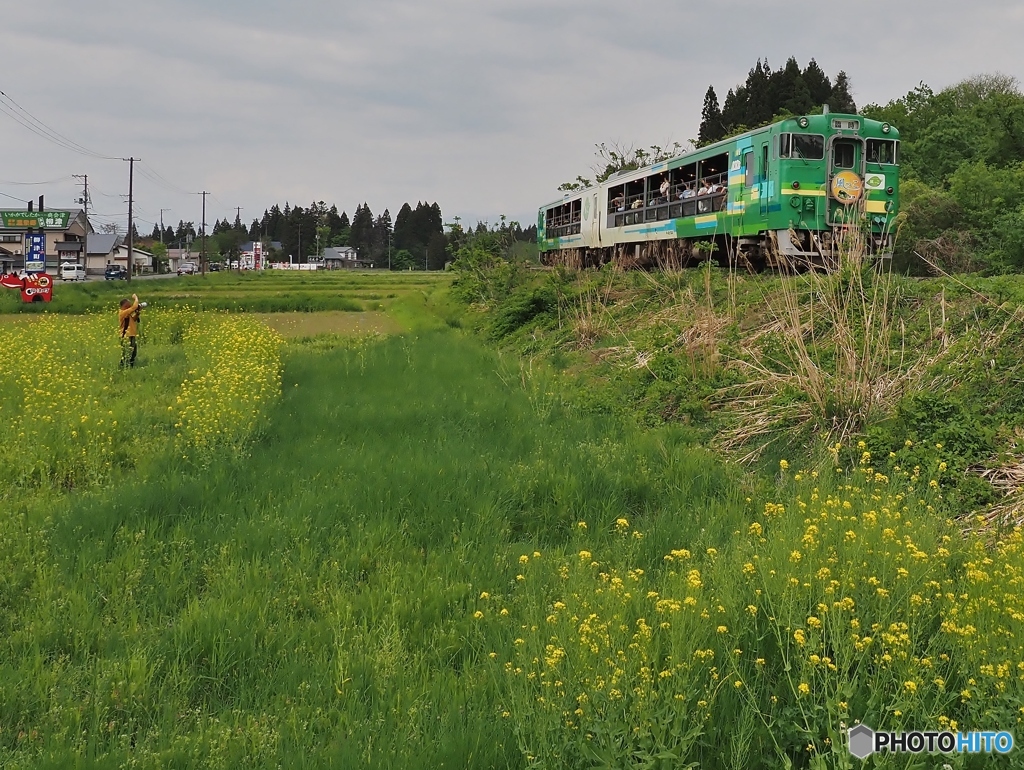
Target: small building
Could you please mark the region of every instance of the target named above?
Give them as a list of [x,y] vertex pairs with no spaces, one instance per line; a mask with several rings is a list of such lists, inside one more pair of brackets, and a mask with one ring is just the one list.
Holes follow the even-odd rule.
[[[118,265],[128,270],[128,247],[122,235],[111,233],[93,233],[88,236],[86,270],[87,275],[102,275],[108,265]],[[132,246],[134,274],[153,272],[153,254]]]
[[115,233],[91,233],[87,241],[87,253],[85,266],[87,275],[103,275],[107,265],[115,264],[115,251],[121,243],[122,236]]
[[324,253],[322,258],[322,263],[325,269],[349,269],[372,268],[373,264],[371,260],[360,258],[356,249],[349,246],[344,246],[340,247],[329,247],[324,249]]
[[25,256],[30,249],[30,242],[43,234],[41,249],[44,256],[44,266],[47,273],[57,276],[61,264],[72,264],[85,265],[85,239],[93,230],[83,209],[47,209],[42,211],[2,209],[0,213],[0,272],[14,272],[26,269]]

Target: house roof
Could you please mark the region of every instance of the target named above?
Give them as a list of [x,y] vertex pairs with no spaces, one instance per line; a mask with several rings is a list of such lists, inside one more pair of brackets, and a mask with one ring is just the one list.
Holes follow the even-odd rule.
[[324,259],[340,259],[349,260],[358,259],[358,255],[356,250],[349,246],[344,246],[340,247],[328,247],[324,249]]
[[103,255],[110,254],[121,242],[122,236],[112,233],[89,233],[87,237],[87,254],[96,254]]

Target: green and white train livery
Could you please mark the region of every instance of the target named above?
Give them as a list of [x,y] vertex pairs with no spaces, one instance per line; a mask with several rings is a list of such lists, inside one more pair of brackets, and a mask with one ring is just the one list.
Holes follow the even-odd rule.
[[542,262],[576,267],[597,266],[612,261],[622,266],[682,266],[693,260],[696,244],[704,243],[720,262],[733,260],[754,267],[775,263],[780,257],[796,263],[820,264],[832,261],[845,234],[854,229],[863,235],[868,251],[877,257],[891,256],[893,226],[898,209],[898,131],[890,125],[858,116],[827,113],[787,119],[673,158],[653,166],[618,173],[598,185],[568,195],[539,209],[538,238]]

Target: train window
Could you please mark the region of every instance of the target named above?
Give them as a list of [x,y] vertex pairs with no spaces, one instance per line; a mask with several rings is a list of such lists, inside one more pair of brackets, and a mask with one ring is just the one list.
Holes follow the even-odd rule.
[[608,213],[620,212],[625,210],[625,189],[624,185],[619,185],[609,189],[608,200]]
[[833,156],[833,166],[836,168],[853,168],[855,156],[853,143],[846,141],[838,141],[834,143],[832,152]]
[[779,157],[812,160],[820,160],[824,158],[824,137],[820,135],[804,134],[781,134],[779,138]]
[[545,235],[549,238],[555,238],[581,233],[580,216],[582,201],[577,200],[545,210]]
[[868,139],[866,143],[866,156],[867,162],[891,165],[897,165],[898,161],[898,142],[893,140]]

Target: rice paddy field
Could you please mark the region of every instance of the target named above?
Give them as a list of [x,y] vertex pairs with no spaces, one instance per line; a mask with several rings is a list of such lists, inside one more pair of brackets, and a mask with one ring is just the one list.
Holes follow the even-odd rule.
[[[0,762],[3,768],[781,768],[853,768],[843,730],[858,721],[887,729],[1022,730],[1024,715],[1024,542],[1018,529],[967,535],[940,514],[943,463],[881,474],[865,448],[851,467],[839,459],[806,469],[783,460],[771,473],[751,474],[704,447],[684,425],[650,427],[582,409],[563,381],[460,330],[439,278],[387,276],[371,290],[352,275],[328,289],[302,276],[290,288],[311,294],[383,293],[381,311],[259,315],[202,311],[169,298],[189,282],[170,280],[144,317],[138,368],[121,371],[112,312],[21,318],[0,323],[0,342],[9,357],[0,375]],[[875,767],[1022,767],[1018,750],[1006,756],[881,756],[863,764]],[[265,278],[215,277],[209,288],[255,293]]]
[[136,293],[155,308],[188,306],[200,310],[226,310],[242,312],[380,311],[411,295],[428,293],[450,279],[446,274],[404,273],[381,271],[281,271],[237,272],[225,271],[204,275],[136,279],[129,284],[123,281],[92,281],[81,283],[56,282],[51,303],[22,304],[16,292],[9,290],[0,293],[0,313],[72,313],[103,312],[120,297]]

